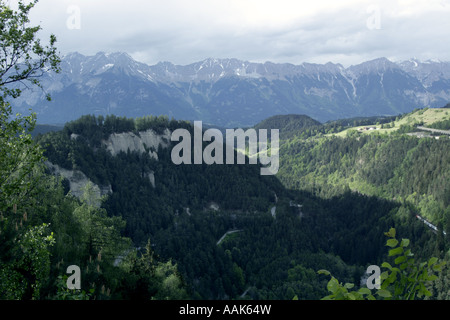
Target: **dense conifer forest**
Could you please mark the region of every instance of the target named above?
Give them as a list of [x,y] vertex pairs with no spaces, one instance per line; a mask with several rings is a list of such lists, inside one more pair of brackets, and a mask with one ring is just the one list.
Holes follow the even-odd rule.
[[[14,114],[11,104],[22,94],[18,83],[41,87],[38,77],[44,69],[58,72],[60,59],[55,46],[56,37],[51,35],[47,47],[35,36],[41,27],[29,27],[28,13],[38,1],[20,2],[17,12],[1,1],[2,53],[0,70],[0,300],[140,300],[193,299],[197,300],[244,299],[336,299],[369,297],[446,300],[450,298],[449,268],[442,265],[449,260],[450,204],[450,140],[446,132],[418,132],[423,125],[440,130],[448,129],[448,106],[436,112],[425,109],[394,117],[345,119],[323,124],[303,115],[279,115],[260,122],[255,129],[280,129],[280,167],[277,175],[260,175],[260,164],[213,164],[175,165],[170,154],[175,142],[170,139],[170,133],[177,129],[195,130],[190,122],[149,115],[141,118],[87,115],[58,127],[36,127],[36,115]],[[372,296],[365,281],[367,266],[377,265],[389,270],[382,273],[383,287]],[[69,270],[80,271],[74,285]],[[137,145],[146,136],[150,142]]]
[[[139,295],[130,288],[144,279],[139,279],[146,273],[138,270],[135,277],[127,277],[131,259],[136,264],[151,255],[156,268],[167,268],[160,282],[161,287],[170,276],[179,280],[171,289],[169,298],[214,299],[293,299],[319,299],[326,295],[326,277],[317,274],[317,270],[326,269],[341,280],[359,284],[368,265],[378,264],[386,258],[384,233],[393,226],[405,238],[411,239],[417,256],[425,258],[432,255],[447,259],[448,241],[440,232],[436,233],[415,217],[420,214],[448,232],[448,148],[449,140],[420,139],[402,134],[337,137],[327,136],[327,132],[337,132],[335,124],[322,125],[305,121],[306,125],[290,130],[291,136],[282,141],[280,156],[280,173],[276,176],[261,176],[256,165],[174,165],[170,158],[171,147],[157,149],[158,159],[151,157],[150,153],[122,152],[113,156],[102,143],[111,133],[140,132],[150,129],[156,133],[181,127],[193,130],[188,122],[171,120],[166,117],[147,117],[140,119],[86,116],[67,124],[62,130],[41,135],[36,138],[43,147],[46,160],[65,169],[82,171],[95,185],[110,186],[110,192],[101,199],[88,192],[80,199],[70,195],[68,179],[53,179],[54,192],[66,205],[69,224],[53,221],[56,217],[47,212],[46,220],[58,241],[51,248],[50,279],[57,280],[62,270],[55,267],[70,263],[83,266],[84,288],[91,288],[95,283],[95,298],[129,298]],[[143,289],[142,297],[159,297],[158,280],[150,289]],[[90,266],[100,253],[104,266],[100,271]],[[434,298],[445,298],[447,293],[445,285],[434,291]],[[55,284],[48,280],[47,297],[55,293]],[[148,172],[154,172],[154,186],[148,179]],[[98,224],[90,224],[83,220],[95,218]],[[443,274],[439,281],[447,283],[447,275]],[[227,231],[237,231],[227,235],[219,241]],[[70,237],[73,247],[65,243]],[[83,223],[94,229],[85,230]],[[81,234],[77,240],[74,229]],[[102,295],[102,288],[110,293]],[[119,264],[118,256],[124,256]]]

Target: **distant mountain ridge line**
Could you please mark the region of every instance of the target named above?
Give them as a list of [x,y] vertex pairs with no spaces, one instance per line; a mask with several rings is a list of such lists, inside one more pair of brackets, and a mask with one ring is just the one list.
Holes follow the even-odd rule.
[[[100,115],[111,114],[133,118],[149,115],[165,115],[181,120],[202,121],[206,124],[223,127],[244,127],[251,126],[274,115],[287,114],[305,114],[320,122],[356,117],[387,116],[410,112],[416,108],[429,107],[441,107],[450,101],[450,62],[421,61],[412,59],[397,64],[385,58],[380,58],[345,68],[340,64],[328,63],[324,64],[304,63],[299,65],[272,62],[258,63],[239,60],[234,58],[220,59],[210,58],[182,66],[166,62],[161,62],[151,66],[135,60],[125,52],[106,53],[101,52],[88,57],[76,52],[63,56],[61,64],[61,74],[47,73],[41,79],[45,92],[41,90],[25,90],[20,98],[14,101],[15,112],[26,114],[30,108],[37,113],[38,122],[48,124],[62,124],[87,114]],[[52,103],[45,100],[45,93],[52,95]]]
[[[429,64],[439,64],[448,67],[444,71],[446,78],[450,78],[450,61],[436,61],[430,60],[422,61],[414,58],[399,62],[395,62],[383,57],[378,58],[345,67],[341,63],[328,62],[323,64],[310,62],[303,62],[300,64],[296,64],[288,62],[255,62],[233,58],[214,58],[210,57],[205,59],[187,64],[177,64],[167,61],[161,61],[153,65],[135,60],[126,52],[115,52],[111,53],[99,52],[94,55],[86,55],[76,52],[72,52],[63,56],[63,61],[72,60],[74,57],[86,59],[95,59],[103,56],[109,59],[115,59],[120,58],[122,61],[131,60],[143,67],[147,67],[153,75],[157,74],[161,76],[161,71],[167,75],[174,74],[176,71],[192,75],[199,73],[202,69],[206,71],[208,68],[219,67],[223,70],[228,70],[232,68],[237,72],[233,75],[242,76],[253,76],[257,74],[262,77],[266,76],[281,75],[285,76],[289,75],[302,74],[314,72],[331,72],[329,71],[341,72],[345,71],[352,75],[356,72],[366,69],[366,71],[373,70],[380,67],[383,69],[395,68],[407,72],[411,72],[416,67],[423,66]],[[242,70],[251,72],[239,74]],[[274,73],[275,70],[280,70],[278,73]],[[163,80],[162,76],[158,80]],[[189,80],[193,79],[184,79],[184,81]]]

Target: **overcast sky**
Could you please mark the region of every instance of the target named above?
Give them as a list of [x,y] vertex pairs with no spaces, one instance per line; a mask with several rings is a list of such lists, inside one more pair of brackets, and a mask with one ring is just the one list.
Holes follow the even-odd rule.
[[57,36],[59,50],[62,55],[75,51],[90,56],[100,51],[109,52],[124,51],[137,60],[152,65],[164,60],[183,65],[209,58],[235,58],[255,62],[286,62],[296,64],[304,62],[325,63],[329,61],[347,66],[380,57],[386,57],[396,62],[414,57],[421,60],[434,59],[450,62],[450,0],[370,0],[364,1],[344,0],[154,0],[40,0],[32,11],[31,22],[42,26],[40,37],[45,40],[51,32]]

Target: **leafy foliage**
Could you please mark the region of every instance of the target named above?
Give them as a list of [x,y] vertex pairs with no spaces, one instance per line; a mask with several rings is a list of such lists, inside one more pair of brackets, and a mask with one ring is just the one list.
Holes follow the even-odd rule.
[[57,284],[58,288],[59,288],[57,292],[53,297],[54,300],[89,300],[92,298],[92,294],[95,292],[95,288],[91,288],[88,293],[84,290],[79,289],[71,289],[67,288],[67,284],[66,283],[67,279],[67,275],[62,276],[60,275],[57,279]]
[[388,262],[384,262],[380,265],[387,270],[382,273],[380,277],[381,284],[380,288],[376,290],[375,297],[367,287],[362,287],[357,290],[350,291],[355,287],[352,283],[342,284],[326,270],[320,270],[317,272],[331,277],[327,285],[327,289],[331,294],[322,299],[326,300],[375,300],[377,295],[379,299],[392,300],[414,300],[432,296],[432,293],[426,288],[432,282],[438,279],[436,272],[441,272],[446,262],[442,261],[438,263],[438,258],[434,257],[424,262],[416,262],[414,255],[409,248],[410,240],[404,238],[400,240],[396,240],[396,231],[394,227],[384,234],[390,238],[386,241],[386,245],[390,248],[388,252],[388,257],[396,257],[394,261],[395,268]]
[[0,296],[4,299],[39,299],[40,295],[40,291],[48,276],[50,271],[50,255],[49,248],[54,243],[53,232],[49,235],[45,235],[48,225],[44,225],[31,227],[23,233],[16,239],[18,246],[13,248],[12,259],[0,266]]
[[10,119],[12,111],[10,105],[2,102],[0,105],[0,124],[1,124],[0,137],[0,211],[11,209],[14,204],[22,203],[29,194],[33,190],[35,182],[39,180],[39,162],[43,154],[42,148],[34,142],[29,133],[34,127],[35,116],[31,115],[26,117],[19,116],[14,119]]
[[[36,36],[41,28],[37,26],[30,27],[28,15],[30,11],[39,0],[33,0],[27,4],[22,1],[18,1],[18,11],[15,11],[2,1],[0,3],[0,47],[2,48],[0,55],[0,89],[3,93],[3,97],[10,96],[14,98],[18,97],[21,93],[20,87],[11,87],[10,84],[21,83],[27,81],[34,85],[41,87],[38,79],[43,73],[46,66],[54,71],[59,72],[59,67],[60,59],[57,54],[55,44],[57,38],[53,35],[50,36],[49,45],[44,47]],[[50,99],[49,94],[46,98]]]
[[[131,240],[120,235],[125,223],[119,216],[108,217],[105,210],[99,207],[100,201],[93,192],[90,184],[86,187],[84,195],[79,199],[65,193],[61,179],[53,177],[45,172],[43,148],[33,140],[30,133],[35,126],[36,118],[35,114],[25,117],[18,115],[13,116],[11,106],[6,100],[20,96],[22,87],[27,81],[36,86],[41,87],[38,77],[47,69],[59,72],[59,60],[55,46],[56,39],[52,34],[49,46],[43,47],[35,36],[41,27],[28,27],[28,13],[38,1],[34,0],[26,4],[20,0],[18,4],[18,11],[11,10],[4,2],[0,1],[0,44],[2,48],[0,56],[0,135],[0,247],[0,299],[103,299],[121,295],[115,289],[129,286],[125,268],[113,265],[121,255],[131,251]],[[157,277],[152,278],[153,289],[146,288],[145,298],[157,295],[166,298],[182,297],[184,285],[179,279],[175,265],[154,259],[153,268],[157,269]],[[61,284],[67,263],[76,264],[84,269],[81,275],[84,292],[69,291]],[[105,120],[105,129],[116,130],[115,125],[125,123],[112,117]],[[149,276],[139,273],[135,281],[141,281]],[[116,279],[122,279],[122,284],[118,284]],[[134,288],[130,286],[128,290],[132,292]]]
[[396,232],[394,228],[385,234],[390,238],[385,245],[391,248],[388,255],[395,258],[394,262],[397,267],[394,267],[386,261],[380,266],[389,269],[381,274],[381,278],[382,282],[381,287],[384,291],[390,289],[391,294],[388,298],[399,300],[412,300],[426,296],[428,297],[433,294],[425,287],[431,281],[435,281],[438,277],[432,272],[439,272],[445,264],[445,260],[438,264],[438,258],[432,257],[427,261],[418,263],[415,259],[414,255],[408,247],[410,243],[409,239],[396,240]]

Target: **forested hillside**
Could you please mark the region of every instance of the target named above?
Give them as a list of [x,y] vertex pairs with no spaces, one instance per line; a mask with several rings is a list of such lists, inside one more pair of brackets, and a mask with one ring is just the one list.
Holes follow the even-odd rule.
[[[447,231],[450,226],[449,222],[450,186],[448,182],[450,178],[450,139],[446,135],[421,138],[406,133],[414,131],[412,118],[421,116],[426,110],[418,110],[410,114],[397,117],[399,123],[404,118],[412,125],[403,124],[390,127],[390,123],[364,126],[365,130],[346,129],[346,135],[336,134],[318,134],[306,139],[301,131],[295,137],[285,140],[280,152],[282,165],[278,176],[285,186],[296,189],[308,190],[321,197],[328,197],[340,194],[348,189],[365,194],[377,196],[402,203],[404,209],[413,214],[420,214],[436,224],[441,224]],[[433,114],[442,114],[441,118],[435,118],[429,127],[438,126],[448,120],[448,109],[433,110]],[[422,123],[416,121],[415,125]],[[325,128],[322,132],[328,132]]]
[[[401,194],[411,194],[407,184],[395,198],[381,187],[394,178],[387,174],[397,159],[389,154],[384,157],[391,162],[376,162],[373,153],[396,147],[403,161],[410,148],[434,148],[437,158],[445,159],[446,141],[427,141],[401,135],[394,137],[325,138],[326,132],[339,131],[335,125],[326,126],[305,120],[295,128],[293,120],[286,123],[292,137],[282,142],[280,172],[278,176],[260,176],[258,165],[174,165],[170,158],[171,147],[158,147],[156,160],[149,152],[122,152],[112,155],[103,142],[114,132],[132,132],[137,135],[148,129],[161,133],[166,129],[173,130],[178,127],[193,129],[190,124],[161,117],[148,117],[137,119],[85,116],[66,125],[62,131],[49,133],[39,137],[39,142],[46,147],[45,155],[50,162],[70,170],[76,169],[85,173],[92,182],[101,186],[110,185],[110,191],[103,199],[101,209],[111,218],[124,220],[122,236],[130,239],[135,247],[144,247],[148,240],[161,261],[172,261],[183,279],[188,297],[199,299],[248,298],[267,299],[318,299],[326,294],[326,279],[315,271],[325,268],[341,278],[358,284],[368,264],[377,264],[385,257],[384,232],[394,225],[401,234],[415,242],[417,255],[427,257],[430,253],[442,255],[448,244],[414,217],[415,205],[397,197]],[[373,161],[364,169],[358,169],[359,174],[383,191],[378,194],[351,191],[353,185],[336,179],[356,169],[345,161],[355,156],[363,146],[373,151],[362,161]],[[445,182],[430,176],[429,182],[420,188],[427,188],[433,197],[427,204],[444,206]],[[415,170],[404,172],[405,179],[414,179]],[[154,174],[154,184],[148,179],[148,173]],[[409,160],[422,166],[417,157]],[[271,128],[270,120],[260,126]],[[227,231],[237,231],[226,236],[219,242]],[[309,138],[298,138],[306,134]]]
[[[430,230],[436,234],[434,242],[419,242],[417,249],[425,255],[433,253],[448,260],[448,236],[450,229],[450,140],[448,135],[423,133],[417,128],[420,124],[430,128],[439,128],[446,129],[445,125],[449,118],[447,107],[439,109],[419,109],[409,114],[375,119],[351,119],[328,123],[313,132],[305,128],[280,143],[280,170],[277,176],[286,188],[307,191],[323,199],[338,199],[348,193],[375,196],[380,200],[384,199],[395,202],[396,206],[390,212],[395,218],[401,220],[404,227],[414,233],[418,230],[414,220],[429,221]],[[445,280],[448,286],[448,273]]]

